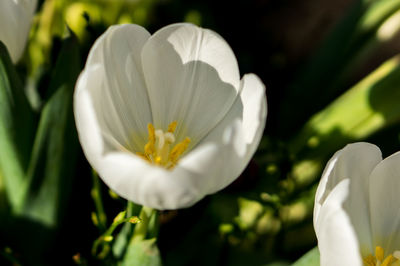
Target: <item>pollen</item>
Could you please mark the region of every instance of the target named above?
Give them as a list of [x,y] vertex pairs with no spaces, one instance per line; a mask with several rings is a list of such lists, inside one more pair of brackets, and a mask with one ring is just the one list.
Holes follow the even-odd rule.
[[168,169],[172,169],[177,163],[180,157],[182,156],[189,146],[191,140],[188,136],[182,141],[178,143],[173,146],[176,140],[174,133],[176,129],[177,125],[177,121],[173,121],[168,127],[166,132],[160,129],[155,129],[152,123],[148,123],[148,141],[144,147],[144,152],[137,152],[136,154],[145,160],[151,163],[164,167]]
[[371,254],[365,257],[364,256],[363,262],[365,266],[390,266],[399,265],[400,261],[400,251],[394,251],[393,254],[389,254],[389,255],[385,257],[384,254],[385,254],[384,249],[380,246],[376,246],[375,251],[375,257]]

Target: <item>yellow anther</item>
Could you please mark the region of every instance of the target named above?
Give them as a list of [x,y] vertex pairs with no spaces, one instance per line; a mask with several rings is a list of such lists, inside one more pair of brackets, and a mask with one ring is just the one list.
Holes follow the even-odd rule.
[[154,160],[154,161],[156,164],[160,164],[162,160],[161,156],[156,156]]
[[180,156],[185,152],[189,145],[191,141],[190,138],[186,137],[183,141],[175,145],[175,146],[170,153],[169,160],[174,163],[178,160],[179,156]]
[[388,255],[382,263],[381,266],[387,266],[391,265],[391,264],[393,257],[394,256],[390,255],[389,256]]
[[144,149],[145,154],[147,155],[151,155],[155,152],[155,148],[154,143],[153,143],[149,141],[145,146]]
[[363,259],[363,261],[365,266],[375,266],[376,262],[374,257],[371,254],[369,255]]
[[371,254],[364,258],[363,262],[365,266],[386,266],[399,265],[399,259],[397,258],[398,252],[399,251],[394,251],[393,254],[389,254],[385,259],[384,254],[384,249],[380,246],[376,246],[375,251],[375,257]]
[[169,169],[173,168],[176,164],[180,156],[185,152],[189,145],[190,141],[188,137],[178,144],[171,150],[171,146],[175,141],[174,132],[177,126],[177,122],[175,121],[170,123],[166,132],[160,129],[155,130],[154,126],[150,122],[148,125],[148,141],[144,147],[144,152],[137,152],[136,154],[145,160],[149,162]]
[[168,132],[173,133],[174,133],[177,126],[177,121],[173,121],[173,122],[169,124],[168,128]]
[[384,257],[384,251],[382,247],[380,246],[376,246],[375,253],[375,257],[378,259],[376,260],[383,261]]
[[155,135],[155,130],[154,126],[150,123],[148,125],[148,139],[149,143],[153,143],[154,144],[156,140]]

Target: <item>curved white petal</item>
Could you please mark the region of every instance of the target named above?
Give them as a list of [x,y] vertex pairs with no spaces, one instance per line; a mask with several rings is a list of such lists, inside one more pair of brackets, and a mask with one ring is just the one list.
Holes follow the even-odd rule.
[[359,249],[358,240],[348,213],[343,207],[344,202],[348,199],[350,187],[350,179],[344,179],[338,183],[327,197],[319,212],[319,218],[315,227],[318,243],[318,247],[320,251],[320,264],[324,266],[350,265],[355,266],[362,266],[363,264]]
[[[256,150],[261,139],[265,125],[266,121],[267,113],[267,100],[264,85],[257,75],[253,74],[246,74],[242,79],[242,88],[240,96],[244,107],[243,111],[242,124],[244,131],[244,135],[245,141],[248,146],[245,160],[249,160]],[[247,165],[247,161],[245,164]]]
[[165,130],[170,122],[177,120],[178,124],[176,132],[178,141],[188,136],[192,139],[191,147],[195,146],[225,115],[232,105],[238,93],[240,81],[239,72],[236,59],[228,44],[217,33],[189,24],[174,24],[158,30],[149,40],[143,49],[142,56],[143,66],[155,127]]
[[[118,143],[118,145],[135,152],[142,151],[147,139],[147,124],[152,122],[151,113],[141,65],[141,51],[143,46],[151,35],[143,28],[137,25],[121,25],[110,27],[96,42],[91,50],[84,70],[81,75],[76,86],[76,94],[75,99],[79,98],[78,94],[82,90],[87,90],[90,94],[92,106],[86,106],[88,109],[93,108],[96,114],[96,118],[100,126],[103,136],[112,136],[111,142]],[[80,134],[85,134],[88,130],[83,124],[82,128],[77,127]],[[80,113],[76,113],[77,120],[79,119]]]
[[190,173],[177,169],[171,171],[150,164],[138,157],[130,153],[119,152],[117,153],[109,153],[99,159],[97,166],[102,178],[107,185],[119,195],[124,198],[139,204],[161,210],[170,209],[176,209],[189,206],[204,196],[198,193],[198,187],[194,186],[192,181],[201,180],[201,176],[196,176],[195,173]]
[[371,231],[370,227],[368,202],[369,184],[369,176],[371,172],[382,159],[380,150],[377,146],[367,143],[356,143],[348,145],[344,148],[336,153],[328,163],[323,175],[319,186],[316,193],[314,212],[314,225],[318,222],[320,209],[326,199],[339,182],[346,179],[350,180],[350,198],[345,202],[344,207],[347,211],[356,231],[361,244],[361,248],[363,252],[371,250]]
[[25,47],[30,29],[31,23],[34,13],[35,7],[36,9],[37,0],[0,0],[0,39],[6,46],[10,54],[11,58],[14,63],[18,61],[22,55]]
[[[203,168],[203,180],[207,179],[208,187],[206,194],[211,194],[227,186],[238,177],[247,165],[259,144],[265,125],[267,112],[265,90],[264,85],[256,75],[252,74],[248,74],[243,77],[241,94],[223,119],[199,144],[195,149],[203,146],[213,144],[218,146],[217,150],[210,156],[210,165]],[[185,157],[182,161],[182,165],[187,168],[191,168],[185,162],[190,159]],[[196,158],[193,158],[192,164],[196,165]]]
[[378,164],[371,174],[370,179],[370,203],[371,221],[374,245],[379,245],[383,247],[385,251],[390,252],[400,249],[400,168],[400,151],[388,157]]
[[[328,162],[324,170],[320,181],[316,191],[314,205],[313,216],[313,220],[314,228],[316,228],[317,222],[319,218],[319,213],[323,204],[324,203],[327,196],[332,190],[334,188],[326,188],[328,180],[329,180],[333,170],[336,164],[338,156],[341,154],[341,150],[338,150]],[[330,191],[326,194],[325,195],[325,191]]]

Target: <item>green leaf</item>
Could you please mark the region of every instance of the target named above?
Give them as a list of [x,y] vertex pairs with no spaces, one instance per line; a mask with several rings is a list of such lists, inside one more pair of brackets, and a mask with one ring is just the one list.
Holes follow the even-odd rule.
[[80,72],[80,56],[78,44],[76,37],[72,36],[65,39],[54,70],[48,91],[48,95],[49,99],[46,103],[41,114],[39,126],[36,135],[29,167],[27,174],[28,189],[26,193],[24,204],[24,215],[49,227],[56,227],[60,222],[68,200],[74,173],[76,159],[79,146],[75,126],[72,109],[72,101],[75,82]]
[[304,255],[298,260],[294,263],[293,262],[292,266],[319,266],[320,264],[320,256],[319,252],[318,247],[316,247],[312,249]]
[[[19,193],[17,199],[18,206],[13,208],[13,213],[4,220],[6,230],[1,231],[11,241],[16,249],[23,255],[23,259],[27,262],[40,265],[46,250],[53,242],[57,233],[69,200],[72,181],[75,174],[75,162],[79,148],[72,110],[72,99],[75,81],[80,71],[80,57],[77,40],[72,36],[65,40],[58,57],[57,63],[52,75],[53,79],[50,83],[49,91],[53,91],[42,110],[38,126],[31,151],[29,163],[25,170],[20,166],[19,171],[22,180],[16,189]],[[9,172],[3,174],[4,179],[16,178]],[[7,186],[7,193],[11,191]]]
[[308,183],[316,178],[321,170],[326,159],[330,157],[334,152],[350,142],[360,141],[389,126],[400,123],[400,55],[386,62],[367,77],[337,99],[323,110],[311,118],[300,132],[289,143],[289,148],[292,155],[300,159],[294,166],[292,173],[298,184]]
[[[337,95],[345,90],[349,81],[349,77],[360,64],[364,62],[365,58],[371,56],[371,43],[376,46],[380,43],[376,41],[377,32],[382,24],[393,14],[400,10],[400,2],[391,0],[371,1],[359,0],[354,2],[353,6],[348,12],[344,18],[333,30],[324,41],[315,54],[304,67],[302,67],[288,88],[287,100],[282,105],[280,111],[281,121],[291,121],[291,123],[281,123],[282,127],[281,132],[292,132],[291,130],[299,126],[313,113],[321,109],[333,99]],[[311,99],[315,99],[312,105],[303,105]],[[293,110],[302,108],[302,112],[293,112]]]
[[24,93],[24,89],[15,69],[5,46],[0,41],[0,148],[0,179],[3,179],[0,183],[0,194],[6,191],[8,201],[11,206],[11,211],[17,211],[22,209],[25,177],[25,172],[28,165],[30,153],[32,147],[34,132],[36,124],[35,116]]
[[130,242],[125,256],[121,264],[126,266],[130,265],[153,266],[158,266],[162,265],[159,251],[156,244],[156,238],[151,239],[141,240],[134,239]]

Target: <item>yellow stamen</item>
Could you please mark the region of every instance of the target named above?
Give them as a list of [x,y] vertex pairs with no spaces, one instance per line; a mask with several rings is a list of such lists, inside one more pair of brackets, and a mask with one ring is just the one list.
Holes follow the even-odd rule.
[[154,144],[156,140],[155,135],[155,130],[154,126],[150,123],[148,125],[148,141]]
[[182,155],[189,145],[191,140],[189,139],[191,138],[186,137],[183,141],[175,145],[175,146],[172,150],[169,156],[170,161],[174,163],[177,161],[180,156],[181,155]]
[[394,251],[393,254],[389,254],[385,259],[384,254],[384,249],[380,246],[376,246],[375,251],[375,257],[371,254],[367,256],[363,259],[363,262],[365,266],[387,266],[398,265],[399,261],[400,261],[397,255],[399,255],[399,251]]
[[168,125],[168,130],[165,132],[160,129],[155,130],[154,126],[150,122],[148,125],[148,141],[144,147],[144,152],[137,152],[136,154],[147,161],[154,164],[162,166],[168,169],[170,169],[174,167],[182,154],[186,151],[190,143],[190,138],[186,137],[183,141],[177,144],[171,149],[171,145],[175,142],[175,138],[174,134],[178,122],[174,121]]
[[369,255],[363,259],[364,265],[369,266],[375,266],[375,259],[371,254]]
[[378,246],[376,246],[375,253],[375,255],[378,261],[383,261],[384,257],[384,251],[382,247]]
[[150,142],[148,142],[145,146],[144,148],[145,154],[153,154],[155,150],[154,144]]
[[177,126],[177,121],[173,121],[170,125],[169,123],[168,129],[168,132],[173,133],[174,133]]
[[160,164],[162,160],[161,156],[156,156],[158,157],[155,157],[154,161],[156,164]]
[[391,264],[393,257],[394,256],[390,255],[386,257],[381,265],[382,266],[387,266],[391,265]]

